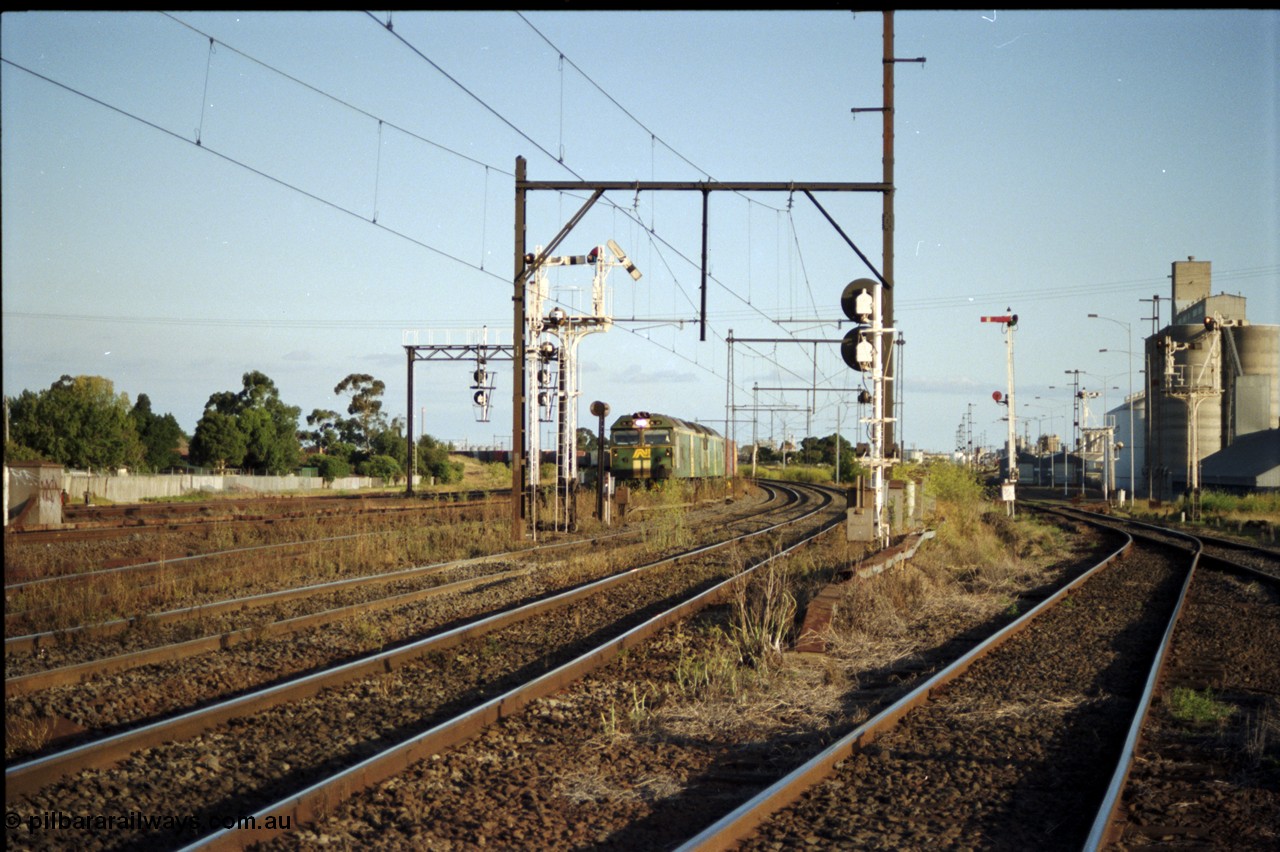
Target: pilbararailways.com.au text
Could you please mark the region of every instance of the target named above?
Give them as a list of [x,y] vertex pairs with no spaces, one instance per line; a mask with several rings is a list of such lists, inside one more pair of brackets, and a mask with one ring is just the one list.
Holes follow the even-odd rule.
[[138,811],[107,814],[73,814],[61,811],[41,811],[27,816],[11,810],[6,813],[6,829],[15,830],[24,826],[32,833],[59,831],[79,831],[91,833],[121,831],[134,831],[143,832],[158,831],[196,835],[221,829],[246,829],[287,830],[292,827],[292,815],[249,816],[232,818],[202,817],[198,815],[148,814]]

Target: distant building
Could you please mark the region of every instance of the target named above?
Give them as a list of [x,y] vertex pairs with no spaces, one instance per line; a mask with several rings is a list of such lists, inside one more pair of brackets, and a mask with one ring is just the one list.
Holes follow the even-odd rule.
[[[1118,440],[1126,444],[1115,467],[1121,483],[1129,474],[1125,451],[1136,451],[1135,468],[1142,471],[1137,491],[1157,499],[1172,499],[1194,488],[1254,490],[1276,487],[1276,455],[1280,453],[1280,326],[1250,324],[1243,295],[1211,294],[1211,263],[1192,259],[1172,263],[1172,322],[1144,341],[1146,389],[1112,411]],[[1135,406],[1134,429],[1143,439],[1128,435],[1128,406]]]

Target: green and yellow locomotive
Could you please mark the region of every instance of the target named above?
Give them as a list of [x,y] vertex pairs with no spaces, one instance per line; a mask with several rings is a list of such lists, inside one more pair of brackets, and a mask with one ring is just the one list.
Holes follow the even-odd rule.
[[620,417],[611,427],[611,473],[616,481],[680,479],[700,479],[732,475],[733,460],[726,439],[709,427],[665,415],[637,412]]

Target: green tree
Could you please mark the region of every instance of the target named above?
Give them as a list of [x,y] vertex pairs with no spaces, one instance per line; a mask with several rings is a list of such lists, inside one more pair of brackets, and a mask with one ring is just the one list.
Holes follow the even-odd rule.
[[340,439],[340,415],[335,411],[324,409],[313,409],[312,413],[306,416],[306,423],[313,428],[301,432],[302,437],[311,442],[313,448],[318,452],[324,454]]
[[179,450],[181,444],[187,437],[172,414],[158,415],[154,414],[149,397],[145,393],[139,395],[130,414],[145,449],[145,465],[149,470],[158,471],[182,465],[182,460]]
[[408,451],[404,429],[405,423],[399,418],[394,418],[388,427],[374,435],[370,443],[369,452],[370,456],[384,455],[395,459],[402,471],[408,469]]
[[329,446],[325,456],[334,456],[350,462],[356,454],[356,449],[354,445],[343,441],[336,441]]
[[42,457],[69,467],[84,469],[113,469],[121,467],[140,467],[145,461],[145,448],[129,415],[131,408],[127,394],[115,394],[113,382],[102,377],[64,375],[46,390],[36,393],[25,390],[10,403],[10,441],[38,453]]
[[221,472],[228,467],[237,467],[243,462],[247,447],[247,441],[236,416],[209,407],[204,413],[197,425],[190,446],[190,457],[194,463],[214,468]]
[[368,374],[353,373],[344,378],[334,389],[335,396],[350,393],[351,399],[346,411],[353,417],[343,423],[343,439],[356,445],[362,453],[369,454],[375,436],[387,428],[386,418],[382,411],[382,396],[385,391],[385,383]]
[[359,473],[364,476],[381,479],[384,485],[389,484],[403,477],[403,469],[395,459],[386,455],[376,455],[358,465]]
[[852,484],[858,476],[869,477],[871,472],[859,462],[859,458],[856,454],[855,447],[846,442],[842,442],[840,457],[839,479],[842,484]]
[[301,456],[301,446],[297,436],[300,407],[287,405],[280,399],[278,389],[271,379],[259,371],[252,371],[242,376],[242,389],[237,396],[240,427],[246,438],[245,465],[257,471],[277,475],[289,473],[298,467]]
[[449,457],[450,446],[441,442],[429,435],[423,435],[417,443],[418,463],[418,475],[435,477],[435,482],[444,484],[462,481],[464,468],[461,463],[452,461]]
[[318,466],[318,472],[326,486],[332,484],[335,479],[350,476],[350,466],[346,458],[334,455],[326,455],[320,458]]
[[[192,456],[200,462],[220,468],[242,464],[257,471],[270,474],[286,474],[297,468],[301,457],[301,447],[298,434],[299,407],[286,405],[281,399],[273,381],[259,370],[243,374],[241,391],[237,393],[226,391],[214,393],[209,397],[201,423],[215,432],[202,436],[200,423],[192,440]],[[211,413],[230,418],[243,439],[244,449],[239,461],[233,459],[236,447],[227,433],[227,424],[219,418],[210,418]]]

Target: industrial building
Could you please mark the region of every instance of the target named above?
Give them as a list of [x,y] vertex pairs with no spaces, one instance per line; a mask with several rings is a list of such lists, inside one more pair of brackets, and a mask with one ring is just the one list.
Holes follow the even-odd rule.
[[[1128,453],[1133,451],[1136,492],[1163,501],[1207,489],[1239,492],[1280,488],[1280,325],[1250,323],[1243,295],[1211,294],[1211,263],[1190,258],[1172,263],[1172,316],[1169,323],[1144,340],[1145,389],[1108,414],[1115,431],[1115,441],[1125,445],[1116,458],[1114,482],[1124,483],[1129,471]],[[1131,405],[1133,409],[1134,435],[1128,434]]]

